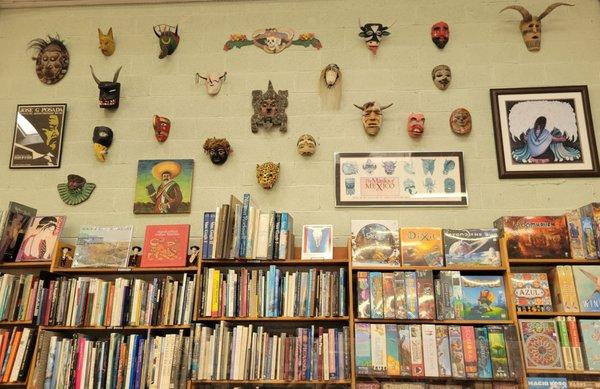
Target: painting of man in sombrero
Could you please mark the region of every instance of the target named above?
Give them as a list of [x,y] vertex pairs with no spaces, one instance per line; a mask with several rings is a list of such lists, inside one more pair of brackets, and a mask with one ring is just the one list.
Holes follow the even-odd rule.
[[182,213],[190,213],[191,209],[191,196],[193,169],[193,160],[189,159],[182,160],[142,160],[138,161],[138,166],[137,179],[134,209],[134,214],[159,214]]

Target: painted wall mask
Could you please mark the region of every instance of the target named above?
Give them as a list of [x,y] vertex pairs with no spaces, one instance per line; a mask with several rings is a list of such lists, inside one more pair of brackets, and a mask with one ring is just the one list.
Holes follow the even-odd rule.
[[287,132],[287,114],[284,112],[288,105],[288,90],[283,90],[275,91],[271,81],[269,81],[268,88],[266,92],[259,90],[252,91],[252,104],[255,112],[251,118],[251,129],[253,133],[258,132],[259,127],[263,127],[269,129],[274,126],[278,126],[281,132]]
[[106,35],[103,33],[100,28],[98,28],[99,44],[99,48],[105,56],[110,56],[114,53],[115,49],[115,45],[112,27],[110,27]]
[[539,16],[531,15],[527,9],[522,6],[516,5],[507,6],[499,12],[502,12],[508,9],[512,9],[518,11],[523,16],[519,26],[521,32],[526,46],[529,51],[539,51],[541,47],[541,20],[556,8],[562,5],[569,6],[573,6],[573,4],[558,2],[550,5]]
[[69,174],[67,177],[67,183],[61,183],[57,185],[60,198],[68,205],[76,205],[88,200],[96,186],[95,184],[86,182],[86,179],[76,174]]
[[317,146],[316,141],[312,135],[308,134],[302,134],[297,141],[297,148],[300,155],[305,156],[309,156],[313,155],[316,151]]
[[198,83],[200,79],[204,79],[205,83],[207,94],[212,95],[217,95],[220,91],[222,84],[226,79],[227,71],[221,74],[209,73],[205,76],[203,76],[196,72],[196,83]]
[[377,135],[380,130],[382,124],[383,118],[382,111],[388,108],[394,104],[392,103],[382,107],[376,102],[371,101],[366,103],[361,106],[354,104],[354,106],[362,111],[362,121],[364,129],[366,133],[373,136]]
[[379,46],[383,38],[390,35],[389,28],[388,26],[384,26],[380,23],[368,23],[361,25],[359,19],[359,26],[361,30],[359,36],[364,39],[368,49],[375,55],[376,55]]
[[431,75],[432,75],[432,79],[436,87],[441,90],[446,90],[451,82],[452,78],[451,70],[449,66],[445,65],[438,65],[433,68]]
[[94,128],[92,140],[94,145],[94,151],[96,156],[99,161],[104,162],[109,149],[112,143],[113,139],[113,131],[108,127],[102,126],[98,126]]
[[93,77],[97,84],[99,89],[99,104],[100,108],[112,109],[116,109],[119,107],[120,93],[120,83],[117,82],[118,78],[120,72],[122,67],[118,68],[113,77],[113,81],[100,81],[95,74],[92,66],[90,65],[91,72]]
[[274,185],[278,179],[279,174],[280,170],[280,164],[278,163],[276,164],[272,162],[264,162],[266,163],[256,165],[256,175],[258,183],[265,189],[271,189]]
[[168,118],[156,115],[153,115],[153,127],[157,141],[161,143],[165,142],[168,138],[170,132],[171,126],[171,122]]
[[472,120],[470,112],[464,108],[457,108],[451,113],[449,121],[451,129],[454,133],[460,135],[464,135],[470,133],[472,128]]
[[160,52],[159,57],[160,59],[164,58],[168,55],[172,55],[175,51],[178,45],[180,40],[180,36],[178,34],[178,24],[174,27],[169,25],[164,24],[160,24],[153,27],[155,35],[159,38]]
[[291,46],[295,35],[295,31],[289,28],[285,29],[268,28],[255,31],[252,35],[252,40],[253,44],[268,53],[275,54],[280,52]]
[[36,73],[41,82],[49,85],[54,84],[62,80],[68,71],[70,60],[69,54],[67,48],[58,36],[54,37],[48,36],[48,41],[42,38],[35,39],[29,42],[28,48],[33,49],[37,51],[37,55],[31,59],[36,60]]
[[445,22],[441,21],[434,24],[431,28],[431,37],[433,42],[439,49],[443,49],[449,41],[449,25]]
[[206,139],[203,147],[204,151],[208,154],[213,164],[220,165],[224,164],[227,160],[229,154],[233,151],[228,141],[224,138],[219,139],[214,137]]
[[425,128],[425,116],[421,113],[412,113],[408,116],[407,127],[408,135],[413,138],[418,138],[422,136],[424,132]]
[[322,102],[324,106],[333,109],[338,109],[340,105],[342,86],[342,73],[338,65],[331,63],[324,68],[321,72],[319,80],[319,87],[320,89]]

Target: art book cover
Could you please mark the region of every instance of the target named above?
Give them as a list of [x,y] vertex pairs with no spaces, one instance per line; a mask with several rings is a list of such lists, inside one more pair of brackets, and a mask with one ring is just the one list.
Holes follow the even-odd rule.
[[520,319],[519,322],[523,345],[523,352],[525,356],[526,367],[533,369],[563,369],[563,364],[560,345],[558,338],[556,323],[553,319]]
[[400,256],[399,229],[397,220],[352,220],[351,225],[352,235],[351,239],[352,253],[352,261],[355,263],[365,263],[389,266],[397,266],[400,262]]
[[502,276],[490,275],[462,275],[461,279],[463,299],[464,318],[468,320],[503,320],[507,319],[507,312],[504,283]]
[[442,229],[438,228],[423,228],[416,227],[414,228],[401,228],[401,246],[402,264],[405,266],[429,266],[442,267],[444,263]]
[[575,210],[571,210],[564,215],[566,219],[572,258],[586,258],[586,256],[583,244],[583,232],[581,220],[581,215],[579,209]]
[[497,267],[501,266],[498,238],[498,230],[494,228],[492,229],[444,229],[443,234],[445,257],[447,266],[488,266]]
[[583,351],[585,361],[585,365],[588,370],[596,371],[600,371],[600,320],[594,319],[580,319],[579,321]]
[[566,378],[562,377],[527,377],[527,383],[529,389],[568,389],[568,382]]
[[600,266],[573,266],[572,269],[578,297],[580,310],[584,312],[600,312]]
[[76,247],[72,267],[127,267],[131,240],[133,232],[133,226],[84,226],[80,230],[76,243]]
[[355,347],[356,369],[357,375],[369,375],[372,369],[371,348],[370,325],[366,323],[355,323]]
[[498,219],[494,222],[494,226],[500,230],[501,234],[506,238],[507,248],[509,258],[535,258],[566,259],[571,257],[566,220],[563,216],[506,216]]
[[140,267],[144,268],[167,267],[186,267],[190,225],[185,224],[179,225],[148,225],[146,229]]
[[511,283],[514,296],[514,301],[517,311],[532,312],[553,312],[553,307],[547,273],[513,273],[511,276]]
[[16,258],[25,235],[32,221],[36,214],[37,210],[33,208],[14,202],[9,202],[8,208],[4,217],[4,222],[2,232],[2,236],[0,240],[0,261],[9,262],[14,262]]
[[591,217],[582,216],[581,220],[582,228],[582,238],[583,242],[584,255],[586,259],[597,259],[598,257],[595,237],[594,232],[594,227],[593,222]]
[[301,259],[333,259],[333,225],[304,225],[302,239]]
[[27,230],[25,234],[20,248],[16,258],[16,262],[23,261],[50,261],[66,220],[66,216],[39,216],[34,218],[32,223]]

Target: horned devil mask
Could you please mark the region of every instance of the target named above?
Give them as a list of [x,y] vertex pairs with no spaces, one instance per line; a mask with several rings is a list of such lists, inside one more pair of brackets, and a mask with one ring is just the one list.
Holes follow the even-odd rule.
[[99,161],[104,162],[106,158],[106,154],[108,154],[108,150],[112,143],[113,139],[113,131],[108,127],[102,126],[98,126],[94,128],[92,140],[93,140],[95,154]]
[[219,139],[215,138],[210,138],[205,141],[203,148],[205,153],[209,154],[212,163],[217,165],[221,165],[225,163],[228,158],[228,156],[232,151],[231,147],[228,141],[224,138]]
[[408,117],[407,127],[408,135],[413,138],[418,138],[422,136],[424,132],[425,118],[422,113],[411,113]]
[[112,27],[110,27],[106,35],[98,27],[99,43],[99,47],[102,53],[106,56],[110,56],[114,53],[115,49],[115,45]]
[[321,72],[319,80],[319,85],[321,93],[322,102],[324,106],[337,109],[340,105],[342,85],[342,73],[338,65],[333,63],[326,66]]
[[199,79],[204,79],[205,83],[207,94],[212,95],[217,95],[220,91],[222,84],[226,79],[227,72],[220,75],[215,73],[209,73],[205,76],[202,76],[198,73],[196,73],[196,83],[199,83]]
[[569,6],[573,6],[573,4],[558,2],[552,4],[546,8],[547,9],[538,16],[531,15],[527,9],[522,6],[514,5],[508,6],[501,10],[500,13],[508,9],[513,9],[521,13],[522,17],[519,28],[520,28],[526,46],[529,51],[539,51],[541,47],[541,20],[556,8],[562,5]]
[[373,136],[377,135],[380,130],[382,123],[383,118],[382,111],[388,108],[394,104],[392,103],[382,107],[377,103],[372,101],[366,103],[361,106],[354,104],[354,106],[362,111],[362,122],[365,130],[368,134]]
[[431,35],[433,43],[440,49],[443,49],[449,40],[449,25],[445,22],[441,21],[434,24],[431,29]]
[[361,25],[359,19],[359,26],[361,30],[359,36],[365,40],[368,49],[375,55],[376,55],[379,46],[382,39],[386,36],[390,36],[389,28],[380,23],[368,23]]
[[164,58],[168,55],[172,55],[176,49],[179,43],[180,38],[178,34],[178,25],[174,27],[166,24],[161,24],[153,27],[155,35],[159,38],[160,52],[159,57],[160,59]]
[[67,48],[57,35],[55,38],[48,36],[48,41],[42,38],[35,39],[30,42],[28,48],[37,50],[37,55],[31,59],[36,60],[36,73],[41,82],[49,85],[59,82],[67,73],[69,66],[69,54]]
[[287,132],[287,117],[285,110],[288,105],[288,90],[282,90],[275,92],[271,81],[269,81],[268,88],[266,92],[259,90],[252,91],[252,104],[254,109],[254,113],[251,119],[251,129],[253,133],[257,133],[260,126],[269,129],[274,126],[278,126],[281,132]]
[[122,67],[119,67],[115,73],[112,81],[100,81],[95,74],[92,66],[90,64],[91,73],[98,86],[99,90],[99,104],[100,108],[115,109],[119,107],[120,89],[120,83],[117,82],[118,77]]

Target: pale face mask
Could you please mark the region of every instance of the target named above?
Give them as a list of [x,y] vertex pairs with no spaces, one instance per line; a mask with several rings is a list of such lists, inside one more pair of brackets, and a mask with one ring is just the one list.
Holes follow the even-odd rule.
[[212,95],[217,95],[220,91],[222,84],[226,79],[227,72],[222,73],[224,74],[209,73],[205,76],[201,76],[200,74],[196,73],[196,83],[198,83],[200,79],[204,79],[205,83],[207,94]]
[[432,71],[432,79],[436,87],[441,90],[446,90],[448,87],[452,79],[451,70],[447,65],[439,65],[434,67]]

